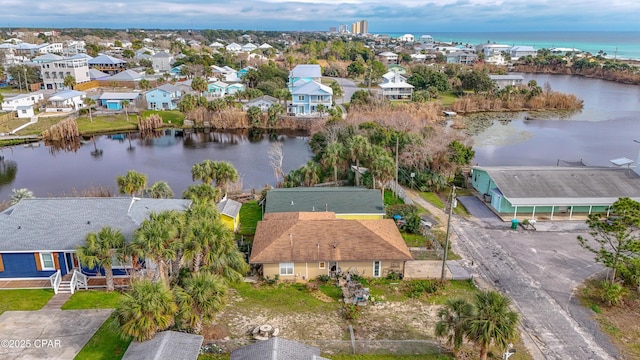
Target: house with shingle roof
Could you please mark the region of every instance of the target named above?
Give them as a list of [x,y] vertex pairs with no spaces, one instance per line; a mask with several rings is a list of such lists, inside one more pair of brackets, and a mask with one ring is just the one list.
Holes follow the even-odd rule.
[[152,65],[153,69],[157,72],[165,72],[170,70],[174,61],[174,57],[169,52],[165,51],[161,51],[151,56]]
[[126,61],[104,54],[97,55],[98,56],[88,60],[88,64],[90,68],[94,68],[106,73],[113,75],[125,70],[126,68]]
[[365,277],[384,277],[391,271],[402,274],[404,270],[404,262],[413,259],[393,219],[360,220],[340,219],[332,212],[315,212],[267,213],[257,226],[249,263],[261,265],[262,275],[271,277],[278,275],[281,280],[306,281],[321,275],[335,275],[348,272],[355,273]]
[[182,89],[176,85],[170,84],[164,84],[145,93],[147,104],[149,110],[175,110],[177,107],[182,95]]
[[356,187],[300,187],[296,188],[276,188],[267,192],[265,200],[265,214],[285,212],[334,212],[337,218],[348,219],[382,219],[385,214],[385,207],[379,190]]
[[315,347],[279,337],[273,337],[264,341],[259,341],[235,350],[231,354],[230,359],[233,360],[328,360],[320,356],[321,350]]
[[132,341],[126,351],[122,359],[125,360],[151,360],[162,359],[197,360],[204,338],[202,335],[184,333],[175,331],[168,330],[156,333],[152,339],[142,342]]
[[122,102],[126,100],[131,104],[136,100],[141,97],[141,94],[137,92],[105,92],[100,95],[97,99],[100,106],[104,106],[108,110],[113,110],[118,111],[123,109]]
[[240,210],[242,206],[240,202],[230,199],[225,196],[217,205],[217,209],[220,213],[223,224],[233,231],[236,232],[240,223]]
[[[127,241],[132,241],[135,232],[143,221],[147,219],[150,213],[171,210],[186,211],[192,201],[175,199],[125,198],[36,198],[22,200],[0,213],[0,257],[0,279],[45,279],[59,271],[64,275],[76,269],[90,276],[101,276],[101,270],[88,268],[79,262],[76,252],[77,247],[84,244],[87,235],[91,232],[95,233],[107,226],[121,230]],[[125,276],[127,263],[114,267],[114,275]]]

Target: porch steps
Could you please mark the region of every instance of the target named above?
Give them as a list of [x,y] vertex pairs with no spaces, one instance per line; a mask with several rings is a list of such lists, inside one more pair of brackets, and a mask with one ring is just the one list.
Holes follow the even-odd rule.
[[59,285],[58,290],[58,294],[71,294],[71,281],[68,281],[62,280]]
[[61,307],[71,296],[70,292],[68,293],[62,293],[58,292],[60,293],[54,295],[43,308],[44,309],[61,309]]

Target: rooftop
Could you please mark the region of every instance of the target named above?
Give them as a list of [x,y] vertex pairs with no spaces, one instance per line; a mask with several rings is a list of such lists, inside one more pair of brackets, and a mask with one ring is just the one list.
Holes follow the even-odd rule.
[[338,187],[330,188],[308,187],[301,187],[297,188],[279,188],[268,191],[266,197],[266,202],[265,213],[282,212],[319,212],[330,211],[339,214],[351,214],[384,215],[385,211],[381,194],[379,190],[368,189],[355,187]]

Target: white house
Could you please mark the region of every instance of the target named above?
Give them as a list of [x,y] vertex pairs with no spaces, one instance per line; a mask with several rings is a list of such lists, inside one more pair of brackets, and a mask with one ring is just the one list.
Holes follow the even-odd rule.
[[531,46],[515,46],[510,49],[510,52],[511,60],[517,60],[522,57],[531,56],[535,57],[537,54],[537,50]]
[[272,46],[267,43],[263,43],[263,44],[258,47],[258,48],[263,50],[268,49],[274,48]]
[[378,55],[380,61],[387,65],[392,64],[397,64],[398,62],[398,54],[391,52],[387,51],[379,54]]
[[229,44],[225,47],[226,50],[230,52],[237,53],[242,51],[242,46],[234,42]]
[[91,80],[90,77],[88,61],[86,58],[69,58],[61,60],[49,62],[41,64],[41,75],[44,88],[48,90],[60,90],[65,88],[64,83],[64,78],[67,76],[71,76],[75,79],[75,84],[79,84],[87,82]]
[[46,44],[41,44],[38,49],[38,52],[42,54],[53,53],[58,54],[62,54],[63,52],[63,43],[54,43],[48,44],[50,43],[44,43]]
[[405,42],[414,42],[415,40],[414,35],[410,34],[405,34],[397,38],[398,41]]
[[237,70],[234,69],[228,66],[220,67],[215,65],[211,65],[212,73],[215,78],[221,81],[228,82],[236,82],[240,81],[237,74]]
[[382,96],[387,99],[392,100],[410,100],[412,96],[414,86],[406,82],[406,78],[397,72],[393,71],[390,71],[382,76],[382,83],[379,84],[379,86],[382,90]]
[[478,53],[482,52],[486,59],[487,59],[495,55],[500,55],[504,52],[509,53],[512,47],[511,45],[499,44],[481,44],[476,47],[476,52]]
[[33,105],[28,105],[24,106],[18,106],[16,110],[18,118],[32,118],[34,115],[34,110]]
[[263,95],[263,96],[253,99],[243,104],[243,110],[247,110],[251,107],[257,107],[263,112],[268,110],[272,106],[279,103],[278,99],[268,95]]
[[166,72],[170,70],[174,61],[174,59],[172,55],[166,51],[160,51],[152,56],[151,58],[153,69],[157,72]]
[[44,101],[44,97],[43,93],[39,92],[34,92],[32,93],[24,94],[20,94],[12,97],[8,97],[3,100],[2,105],[2,110],[7,111],[15,111],[19,107],[32,106],[40,102]]
[[84,107],[83,101],[86,97],[86,93],[84,92],[72,90],[65,90],[54,94],[53,96],[48,99],[48,104],[45,112],[72,112]]
[[243,52],[250,52],[255,50],[259,47],[252,43],[248,43],[244,45],[243,44],[242,48],[241,48]]
[[490,79],[494,81],[497,85],[499,89],[501,89],[507,86],[519,86],[523,85],[524,79],[522,75],[508,74],[510,75],[489,75]]

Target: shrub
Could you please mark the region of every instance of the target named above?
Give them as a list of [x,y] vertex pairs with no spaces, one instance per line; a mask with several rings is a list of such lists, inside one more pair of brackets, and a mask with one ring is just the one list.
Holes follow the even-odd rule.
[[606,281],[601,282],[600,294],[602,301],[606,303],[610,306],[616,306],[620,303],[627,292],[627,289],[619,283],[611,283]]
[[268,285],[274,285],[278,283],[279,279],[279,275],[277,274],[272,278],[271,278],[268,276],[264,277],[264,283]]
[[402,274],[392,271],[390,272],[389,272],[386,278],[389,280],[398,280],[402,279]]
[[345,304],[344,307],[344,314],[346,319],[349,320],[356,320],[359,318],[361,310],[359,306],[358,305],[350,304]]
[[432,280],[413,280],[406,283],[405,291],[408,297],[415,298],[419,297],[426,293],[427,294],[432,294],[437,292],[440,287],[439,282]]
[[317,281],[323,283],[327,283],[331,279],[329,275],[323,274],[324,275],[319,275],[316,277]]

